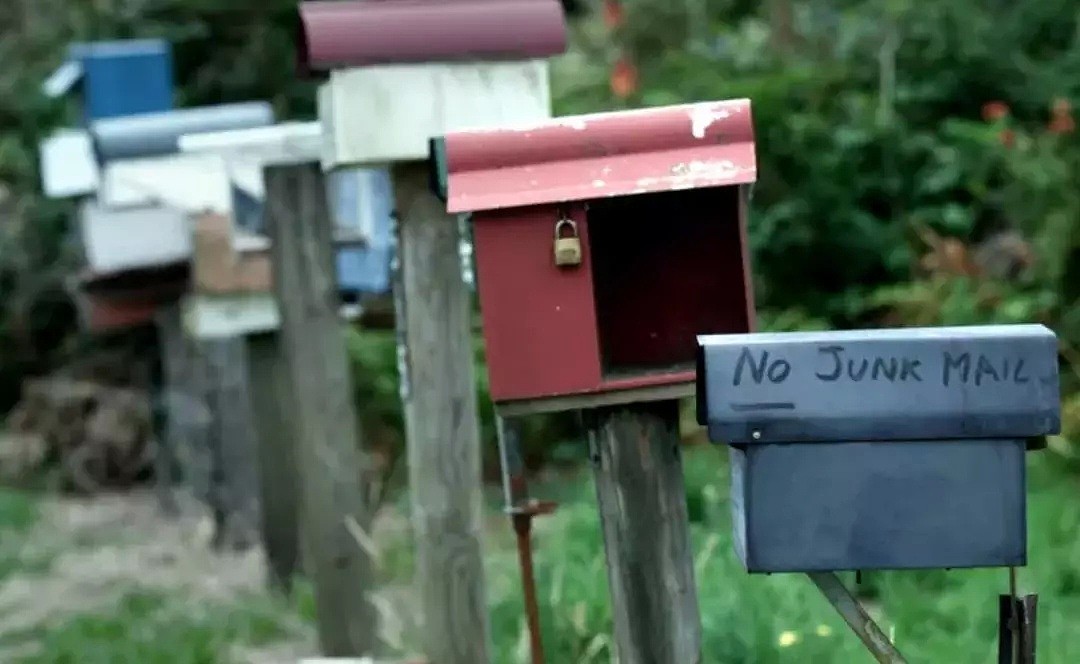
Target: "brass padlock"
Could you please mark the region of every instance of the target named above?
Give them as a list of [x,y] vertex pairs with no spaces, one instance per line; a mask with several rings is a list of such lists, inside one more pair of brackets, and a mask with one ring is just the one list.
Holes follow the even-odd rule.
[[[575,222],[567,218],[563,218],[558,221],[555,226],[554,256],[556,265],[561,267],[578,266],[582,261],[582,247]],[[569,235],[564,237],[563,234],[565,229],[569,229]]]

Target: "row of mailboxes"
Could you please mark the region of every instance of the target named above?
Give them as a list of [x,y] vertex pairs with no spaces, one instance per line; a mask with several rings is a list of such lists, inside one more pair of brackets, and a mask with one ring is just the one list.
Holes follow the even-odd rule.
[[555,119],[531,125],[455,132],[431,141],[433,181],[451,212],[472,214],[478,286],[492,397],[503,416],[697,395],[698,416],[713,441],[731,446],[732,508],[737,553],[751,573],[1024,565],[1026,560],[1025,453],[1033,440],[1059,431],[1057,338],[1041,325],[775,334],[755,334],[747,239],[748,188],[757,178],[750,102],[736,100]]

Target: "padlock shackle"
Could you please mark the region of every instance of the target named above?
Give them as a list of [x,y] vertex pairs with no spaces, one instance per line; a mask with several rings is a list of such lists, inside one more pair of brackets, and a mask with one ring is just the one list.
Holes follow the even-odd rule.
[[571,238],[579,238],[576,222],[571,219],[563,217],[556,222],[554,231],[555,239],[562,239],[562,229],[569,227],[571,230],[572,235],[567,236]]

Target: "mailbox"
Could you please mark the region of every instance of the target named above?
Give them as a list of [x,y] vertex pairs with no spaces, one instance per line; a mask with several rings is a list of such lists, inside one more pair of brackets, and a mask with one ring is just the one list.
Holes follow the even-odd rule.
[[476,269],[492,397],[502,415],[584,408],[607,404],[678,398],[693,394],[695,371],[695,336],[700,333],[738,333],[751,331],[753,311],[746,232],[748,187],[757,179],[750,101],[733,100],[560,118],[527,126],[456,132],[432,142],[433,167],[451,213],[472,213]]
[[1026,564],[1025,453],[1032,441],[1060,431],[1057,343],[1054,333],[1039,324],[801,333],[706,335],[698,338],[698,422],[707,426],[711,441],[731,445],[731,493],[736,552],[750,572],[781,572],[1018,566]]
[[323,163],[327,169],[360,164],[375,165],[427,159],[428,138],[458,129],[543,119],[550,116],[550,91],[545,58],[566,49],[565,21],[559,0],[415,0],[408,2],[369,2],[355,1],[307,1],[299,5],[300,27],[298,46],[302,70],[332,70],[318,93],[318,106],[325,137]]
[[169,110],[172,106],[173,71],[171,47],[166,41],[155,39],[136,39],[73,44],[70,48],[67,60],[43,83],[43,90],[49,97],[57,97],[68,93],[81,85],[84,120],[91,121],[105,118]]

